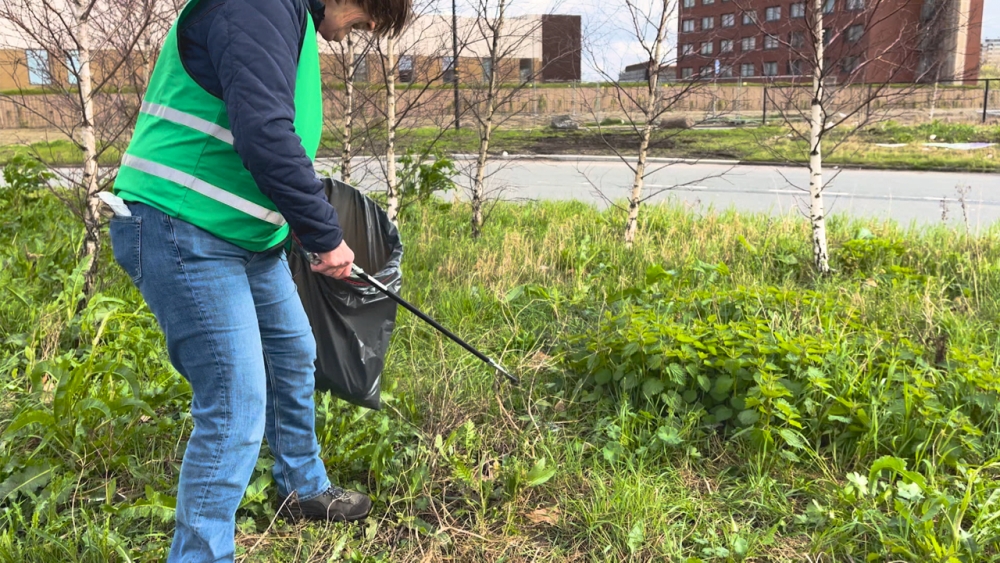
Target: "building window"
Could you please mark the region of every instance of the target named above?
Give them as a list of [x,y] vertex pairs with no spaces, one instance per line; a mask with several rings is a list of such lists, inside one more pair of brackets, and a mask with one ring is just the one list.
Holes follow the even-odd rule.
[[755,68],[753,63],[743,63],[741,66],[741,77],[753,77],[755,74]]
[[857,25],[853,25],[848,28],[846,36],[848,42],[855,43],[861,39],[864,33],[864,26],[859,24]]
[[859,58],[856,56],[846,56],[842,61],[841,65],[843,73],[850,73],[854,72],[858,69],[859,63]]
[[764,76],[778,76],[778,62],[765,62],[763,65],[763,72]]
[[805,18],[805,3],[793,3],[790,7],[790,18]]
[[483,75],[483,82],[488,82],[491,80],[493,72],[493,62],[491,58],[482,58],[481,63]]
[[711,66],[702,66],[700,69],[700,76],[705,77],[710,77],[714,74],[713,67]]
[[442,57],[442,80],[446,83],[454,83],[456,80],[456,76],[454,63],[454,59],[450,56]]
[[66,63],[67,69],[67,83],[72,86],[78,85],[78,78],[81,68],[81,62],[79,56],[79,52],[76,50],[67,51],[67,59]]
[[362,82],[360,83],[368,82],[368,69],[366,55],[355,55],[354,64],[354,71],[353,78],[354,82]]
[[681,76],[682,78],[687,79],[691,78],[693,73],[693,69],[691,68],[682,68],[681,71]]
[[830,31],[830,28],[824,28],[823,31],[822,41],[824,46],[829,44],[832,38],[832,35]]
[[683,0],[683,7],[686,8],[691,8],[695,7],[695,0]]
[[52,80],[49,63],[49,55],[47,51],[43,50],[26,50],[29,84],[37,86],[50,85]]
[[744,12],[742,16],[742,25],[751,25],[757,22],[756,11],[750,11],[748,12]]
[[715,3],[715,0],[702,0],[702,4],[705,5],[711,5]]
[[402,83],[413,83],[413,57],[410,55],[404,55],[399,58],[398,69],[399,81]]
[[713,42],[705,42],[701,43],[700,51],[701,55],[711,55],[713,52]]
[[797,32],[791,32],[789,36],[789,43],[792,48],[800,48],[804,47],[805,43],[805,38],[803,32],[795,31]]
[[765,17],[766,21],[776,21],[780,20],[781,14],[781,10],[780,6],[775,6],[766,8],[765,13]]
[[864,0],[847,0],[847,10],[856,11],[860,11],[865,9],[865,4]]
[[682,20],[682,32],[695,32],[695,20],[692,20]]
[[682,55],[690,55],[694,54],[694,45],[692,44],[684,44],[682,48]]
[[735,25],[735,14],[723,14],[721,17],[721,26],[725,28],[732,27]]
[[714,29],[714,17],[703,17],[701,21],[702,29],[705,30]]
[[746,37],[741,39],[741,49],[743,52],[747,52],[755,50],[756,46],[756,37]]
[[521,83],[526,83],[534,79],[534,75],[533,60],[529,58],[522,58],[519,62],[519,74]]
[[777,37],[772,35],[765,35],[764,40],[764,49],[775,49],[779,48],[780,43]]
[[722,65],[719,72],[719,76],[723,78],[733,78],[733,70],[732,65]]
[[728,53],[733,52],[734,48],[734,40],[720,40],[720,53]]
[[825,0],[823,7],[823,14],[829,14],[834,12],[835,4],[835,0]]

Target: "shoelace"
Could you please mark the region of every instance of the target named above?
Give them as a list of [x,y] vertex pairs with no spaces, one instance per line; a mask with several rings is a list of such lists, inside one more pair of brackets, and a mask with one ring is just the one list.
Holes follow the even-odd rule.
[[323,493],[330,496],[333,502],[350,500],[350,495],[344,490],[338,487],[332,485]]

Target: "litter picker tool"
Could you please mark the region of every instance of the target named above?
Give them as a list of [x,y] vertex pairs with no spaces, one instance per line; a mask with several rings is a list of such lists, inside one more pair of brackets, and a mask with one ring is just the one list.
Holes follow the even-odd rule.
[[[413,305],[398,295],[376,279],[366,273],[355,264],[352,268],[352,274],[363,281],[369,284],[388,297],[414,314],[485,363],[502,375],[514,385],[520,385],[520,379],[507,371],[497,362],[484,354],[469,344]],[[319,260],[315,254],[309,253],[310,262],[315,263]]]

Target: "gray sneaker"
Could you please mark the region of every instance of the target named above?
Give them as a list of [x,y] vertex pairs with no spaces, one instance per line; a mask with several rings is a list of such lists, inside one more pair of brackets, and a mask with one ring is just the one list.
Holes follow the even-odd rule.
[[299,501],[294,494],[281,500],[279,514],[288,518],[349,522],[363,519],[367,517],[371,510],[372,504],[368,496],[358,492],[345,490],[331,485],[327,490],[315,497],[305,501]]

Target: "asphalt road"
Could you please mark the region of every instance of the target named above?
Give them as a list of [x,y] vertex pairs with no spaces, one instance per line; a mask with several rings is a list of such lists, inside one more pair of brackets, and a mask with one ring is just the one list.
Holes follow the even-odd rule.
[[[828,214],[892,219],[904,225],[940,223],[944,214],[948,223],[962,223],[966,214],[971,228],[980,229],[1000,221],[1000,174],[832,169],[823,176],[827,184],[825,192]],[[807,187],[808,174],[805,168],[725,164],[654,163],[649,166],[644,193],[645,203],[674,202],[699,210],[735,208],[742,211],[780,214],[799,213],[807,203],[802,190]],[[632,172],[621,162],[595,161],[516,160],[496,160],[489,165],[488,189],[492,196],[514,201],[535,200],[581,200],[603,208],[615,202],[621,204],[627,197],[632,180]],[[355,164],[355,179],[363,189],[384,189],[379,163],[360,159]],[[456,163],[462,171],[457,182],[467,189],[471,184],[469,176],[475,161],[461,160]],[[322,172],[335,163],[325,159],[316,166]],[[76,169],[59,171],[74,178],[81,172]],[[450,199],[455,194],[441,194]]]
[[[948,222],[964,222],[961,200],[964,200],[970,226],[979,229],[1000,220],[1000,174],[831,169],[824,176],[827,186],[825,193],[828,213],[896,220],[902,224],[924,224],[940,222],[945,211]],[[651,203],[667,201],[679,202],[701,210],[734,208],[748,212],[797,213],[807,203],[802,190],[809,184],[806,168],[750,165],[673,163],[650,165],[644,197]],[[632,179],[630,170],[620,162],[576,162],[529,160],[508,160],[490,165],[489,189],[509,200],[581,200],[606,208],[610,201],[621,203],[627,196]],[[366,188],[377,187],[377,164],[367,163],[370,173],[359,182]],[[468,177],[462,177],[459,184],[469,187]],[[474,162],[459,162],[460,167],[471,167]],[[958,191],[967,187],[963,197]]]

